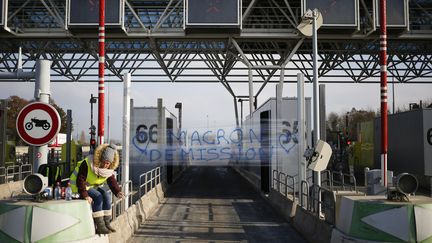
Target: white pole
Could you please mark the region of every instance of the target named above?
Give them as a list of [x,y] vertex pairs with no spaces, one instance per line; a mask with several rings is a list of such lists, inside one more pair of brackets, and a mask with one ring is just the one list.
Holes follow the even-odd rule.
[[253,87],[253,75],[252,70],[250,67],[248,71],[249,85],[249,97],[250,115],[250,119],[252,118],[252,114],[254,110],[254,104]]
[[[34,98],[40,102],[49,104],[50,94],[50,68],[51,62],[48,60],[39,60],[36,62],[36,66],[35,87]],[[39,166],[43,164],[47,164],[48,149],[48,145],[39,146],[35,147],[33,157],[34,164],[33,171],[36,173],[38,170]]]
[[[281,134],[280,128],[279,125],[281,124],[282,120],[282,97],[283,91],[284,75],[285,71],[283,66],[280,72],[280,79],[279,84],[276,85],[276,140],[278,140]],[[280,156],[279,151],[281,149],[278,142],[276,142],[276,168],[279,172],[283,172],[283,164],[278,162],[281,160],[282,156]]]
[[303,196],[300,194],[301,186],[301,182],[306,179],[306,163],[305,159],[303,155],[305,151],[306,146],[305,131],[305,108],[304,85],[304,75],[301,73],[297,73],[297,110],[298,132],[298,176],[298,183],[299,199]]
[[[124,86],[124,90],[123,113],[123,130],[122,163],[122,182],[125,186],[125,193],[129,193],[129,184],[127,183],[129,180],[129,152],[130,130],[130,96],[131,76],[130,72],[123,75]],[[125,200],[124,209],[127,210],[129,206],[129,196],[126,196]]]
[[[314,10],[313,13],[313,70],[313,90],[314,112],[314,141],[313,146],[316,146],[317,142],[320,138],[320,128],[319,123],[320,119],[319,108],[320,107],[319,102],[319,92],[318,69],[318,60],[317,31],[317,22],[318,14],[316,10]],[[321,179],[320,172],[315,172],[315,176],[316,180],[315,184],[320,187],[321,185]],[[318,210],[319,214],[321,211],[319,205]],[[318,194],[318,200],[320,200],[320,196]]]
[[22,49],[23,48],[19,47],[18,54],[18,59],[17,68],[17,72],[21,72],[23,71],[22,62]]

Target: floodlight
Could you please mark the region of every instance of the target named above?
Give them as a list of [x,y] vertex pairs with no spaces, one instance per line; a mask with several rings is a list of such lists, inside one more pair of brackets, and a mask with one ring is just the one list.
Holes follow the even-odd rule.
[[31,174],[25,177],[23,184],[23,190],[28,194],[32,195],[36,195],[44,191],[44,190],[48,185],[48,178],[43,176],[42,174],[36,173],[35,174]]

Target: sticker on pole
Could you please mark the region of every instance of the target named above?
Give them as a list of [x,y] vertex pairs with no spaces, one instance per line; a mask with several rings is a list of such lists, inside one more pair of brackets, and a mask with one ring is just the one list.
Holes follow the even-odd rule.
[[61,122],[60,117],[58,113],[54,107],[48,104],[40,102],[35,102],[29,104],[22,109],[17,116],[16,125],[17,130],[18,134],[23,141],[31,145],[37,146],[41,146],[46,144],[56,137],[59,131],[61,126]]

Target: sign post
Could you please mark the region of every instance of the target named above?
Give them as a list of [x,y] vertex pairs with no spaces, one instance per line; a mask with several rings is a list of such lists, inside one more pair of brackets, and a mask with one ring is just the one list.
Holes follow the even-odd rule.
[[379,57],[380,63],[380,80],[381,112],[381,185],[387,188],[387,163],[388,141],[388,133],[387,100],[387,42],[386,9],[386,0],[380,0],[380,53]]

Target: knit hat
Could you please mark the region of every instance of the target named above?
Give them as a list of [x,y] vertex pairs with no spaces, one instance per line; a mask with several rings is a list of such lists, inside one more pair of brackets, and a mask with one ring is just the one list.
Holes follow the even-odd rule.
[[115,153],[117,152],[117,146],[114,144],[110,144],[110,145],[106,147],[102,154],[102,158],[101,156],[102,161],[106,161],[113,162],[115,157]]

